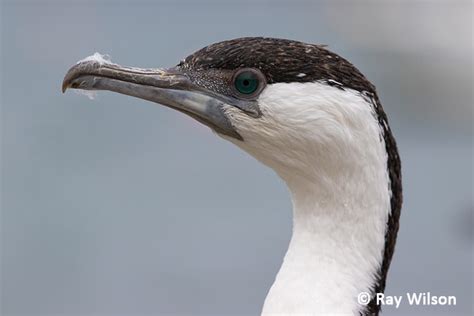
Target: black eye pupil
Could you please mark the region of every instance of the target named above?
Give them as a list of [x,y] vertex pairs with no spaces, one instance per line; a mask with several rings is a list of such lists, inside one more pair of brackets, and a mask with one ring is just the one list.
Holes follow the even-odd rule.
[[259,87],[260,83],[260,80],[257,74],[253,71],[243,71],[237,75],[234,80],[234,84],[235,88],[239,93],[247,95],[254,93]]

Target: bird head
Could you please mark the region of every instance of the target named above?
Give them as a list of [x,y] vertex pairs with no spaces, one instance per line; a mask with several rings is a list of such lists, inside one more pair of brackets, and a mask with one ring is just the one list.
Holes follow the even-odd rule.
[[[282,269],[267,299],[267,310],[282,310],[284,304],[293,312],[296,302],[304,302],[305,295],[293,289],[301,287],[300,280],[310,280],[311,285],[326,276],[316,273],[309,279],[307,272],[321,262],[331,262],[331,266],[322,271],[331,278],[338,274],[330,274],[333,269],[345,269],[341,279],[320,284],[319,288],[324,290],[319,297],[330,294],[326,302],[337,302],[336,310],[353,311],[361,306],[341,305],[338,292],[342,292],[348,303],[359,292],[373,288],[375,292],[383,292],[387,271],[394,248],[402,199],[400,165],[397,149],[384,113],[373,86],[351,63],[321,46],[286,40],[259,37],[235,39],[210,45],[190,55],[174,67],[166,69],[145,69],[125,67],[97,58],[89,58],[74,65],[64,77],[63,89],[107,90],[144,99],[164,105],[184,113],[208,126],[220,136],[230,141],[273,169],[285,180],[291,192],[294,205],[294,244]],[[324,310],[326,306],[312,290],[301,310],[314,311],[314,302]],[[338,258],[326,260],[333,252],[345,259],[343,265],[332,265]],[[366,314],[377,313],[379,308],[372,299]],[[304,278],[295,277],[294,271],[299,271],[302,266],[304,271]],[[341,290],[343,282],[348,284],[347,291]],[[352,272],[355,276],[351,281],[347,278]]]
[[288,40],[258,37],[254,38],[243,38],[220,42],[206,47],[187,57],[176,66],[168,69],[145,69],[121,66],[104,60],[86,59],[73,66],[65,76],[63,84],[63,92],[68,88],[91,90],[107,90],[140,98],[161,104],[182,112],[205,124],[222,137],[232,142],[275,170],[286,179],[297,176],[304,178],[313,173],[317,174],[344,167],[344,161],[361,150],[359,142],[354,140],[365,137],[365,130],[379,138],[379,130],[368,130],[374,126],[367,123],[367,118],[376,122],[370,100],[363,93],[375,94],[374,88],[352,64],[321,46]]

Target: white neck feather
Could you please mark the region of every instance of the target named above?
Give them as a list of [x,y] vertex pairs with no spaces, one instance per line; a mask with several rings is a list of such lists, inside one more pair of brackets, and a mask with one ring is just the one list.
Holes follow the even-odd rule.
[[270,84],[258,99],[263,115],[259,120],[250,120],[236,112],[228,111],[245,140],[236,144],[276,171],[286,182],[291,193],[293,204],[293,235],[282,266],[266,298],[262,315],[306,315],[337,314],[354,315],[364,308],[357,303],[357,295],[361,292],[371,292],[383,259],[386,225],[390,210],[389,176],[387,170],[387,155],[380,129],[370,102],[357,91],[340,89],[321,83]]
[[293,202],[293,233],[289,247],[282,266],[266,299],[263,310],[263,315],[337,315],[357,315],[362,308],[357,302],[357,294],[361,292],[370,292],[383,259],[384,240],[388,211],[387,181],[383,174],[375,175],[370,170],[352,175],[358,178],[352,182],[348,177],[340,177],[340,180],[330,184],[333,194],[315,184],[305,183],[288,183]]

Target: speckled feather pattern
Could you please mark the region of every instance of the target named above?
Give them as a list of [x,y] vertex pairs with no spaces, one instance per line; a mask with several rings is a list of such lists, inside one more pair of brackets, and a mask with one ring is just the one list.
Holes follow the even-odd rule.
[[[380,127],[381,127],[387,153],[387,164],[390,182],[389,187],[391,194],[390,205],[391,203],[391,212],[388,219],[387,225],[387,229],[385,237],[384,258],[378,277],[378,281],[374,286],[373,293],[381,293],[385,291],[386,279],[392,258],[394,253],[399,226],[399,220],[403,201],[402,184],[401,163],[396,142],[389,125],[387,118],[376,92],[371,97],[372,104],[375,110]],[[373,299],[367,306],[367,315],[378,315],[380,308]]]
[[210,45],[185,58],[178,66],[183,68],[198,71],[213,69],[226,70],[234,70],[240,68],[258,68],[266,77],[268,83],[312,82],[322,80],[327,81],[331,84],[339,85],[359,91],[375,92],[374,86],[348,61],[336,54],[328,50],[322,45],[307,44],[302,42],[280,39],[257,37],[248,37],[225,41]]

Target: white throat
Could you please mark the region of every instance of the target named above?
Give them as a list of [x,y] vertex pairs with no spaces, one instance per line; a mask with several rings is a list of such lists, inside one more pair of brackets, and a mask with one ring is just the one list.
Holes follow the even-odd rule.
[[390,194],[385,145],[370,100],[356,91],[329,86],[323,83],[270,84],[258,99],[263,114],[260,119],[251,121],[230,108],[229,112],[245,141],[236,144],[276,171],[286,182],[291,193],[293,204],[293,235],[281,268],[266,298],[262,315],[300,315],[340,314],[355,315],[364,308],[357,303],[357,295],[361,292],[372,292],[383,258],[386,227],[390,209]]
[[310,184],[294,183],[289,185],[293,202],[293,233],[289,247],[282,266],[266,299],[263,310],[264,315],[284,314],[325,315],[356,315],[364,308],[357,303],[357,295],[362,292],[371,292],[383,259],[386,225],[389,207],[389,198],[387,188],[387,181],[381,173],[376,180],[372,174],[358,174],[358,179],[349,183],[341,177],[342,183],[338,181],[332,184],[335,194],[329,195],[323,190],[319,190],[317,186],[309,188]]

